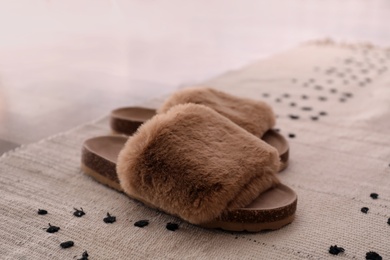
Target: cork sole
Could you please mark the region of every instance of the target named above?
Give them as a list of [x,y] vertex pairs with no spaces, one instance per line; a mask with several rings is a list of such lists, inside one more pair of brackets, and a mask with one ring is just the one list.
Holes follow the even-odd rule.
[[[278,229],[290,223],[294,220],[297,202],[297,195],[293,190],[282,184],[279,185],[266,191],[245,208],[232,210],[223,214],[217,219],[208,223],[204,223],[199,226],[207,228],[218,228],[230,231],[243,231],[256,232],[264,230],[273,230]],[[123,193],[115,170],[117,157],[121,149],[123,140],[127,138],[120,136],[103,136],[89,139],[83,143],[81,167],[83,172],[93,178],[98,182]],[[163,211],[147,203],[141,198],[136,198],[132,198],[141,202],[150,207]]]
[[[154,109],[143,108],[141,107],[123,107],[112,111],[110,118],[110,124],[113,134],[120,134],[131,135],[137,131],[138,127],[151,118],[157,113]],[[281,167],[278,172],[280,172],[287,168],[288,164],[289,156],[289,145],[286,139],[280,134],[274,130],[270,129],[260,138],[264,141],[277,149],[280,157],[281,163]]]

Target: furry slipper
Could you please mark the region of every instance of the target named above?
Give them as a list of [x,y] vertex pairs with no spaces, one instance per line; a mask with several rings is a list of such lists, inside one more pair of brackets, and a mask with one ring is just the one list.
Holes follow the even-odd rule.
[[[270,130],[275,124],[275,116],[270,106],[263,102],[234,96],[211,88],[199,87],[179,90],[170,97],[165,102],[157,112],[164,113],[174,106],[180,104],[190,103],[201,104],[211,108],[220,114],[228,118],[235,123],[254,135],[261,138],[266,142],[277,149],[281,158],[282,164],[281,169],[287,168],[289,147],[285,138],[274,130]],[[110,123],[113,132],[129,135],[133,134],[141,124],[148,120],[156,114],[156,110],[137,107],[125,107],[119,108],[111,112]]]
[[277,150],[208,107],[194,104],[176,105],[166,113],[157,115],[140,127],[136,133],[123,144],[124,136],[108,136],[89,139],[84,143],[82,157],[82,167],[84,172],[100,182],[125,193],[129,196],[149,206],[179,217],[191,223],[210,228],[220,228],[233,231],[256,231],[280,228],[293,221],[296,209],[297,197],[295,192],[281,183],[275,175],[280,166]]

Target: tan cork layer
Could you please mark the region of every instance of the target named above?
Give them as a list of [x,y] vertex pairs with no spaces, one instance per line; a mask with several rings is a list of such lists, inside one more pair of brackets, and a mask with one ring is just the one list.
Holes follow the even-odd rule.
[[[264,230],[273,230],[278,229],[290,223],[294,220],[297,202],[297,196],[295,192],[283,184],[279,185],[263,193],[249,205],[245,208],[236,209],[228,212],[224,212],[219,218],[211,222],[199,225],[206,228],[218,228],[230,231],[243,231],[256,232]],[[90,176],[100,183],[108,186],[120,192],[123,192],[116,174],[116,159],[121,148],[120,144],[127,138],[120,136],[104,136],[89,139],[83,144],[81,167],[84,173]],[[147,203],[141,198],[133,198],[152,208],[157,208]]]
[[[152,109],[145,108],[139,107],[126,107],[122,108],[119,108],[111,112],[110,121],[110,125],[113,133],[118,134],[132,135],[137,131],[138,127],[148,120],[156,114],[156,110]],[[280,172],[287,168],[288,164],[289,154],[289,145],[286,139],[280,134],[274,130],[270,129],[261,137],[261,139],[278,150],[279,155],[281,160],[281,167],[279,171]]]

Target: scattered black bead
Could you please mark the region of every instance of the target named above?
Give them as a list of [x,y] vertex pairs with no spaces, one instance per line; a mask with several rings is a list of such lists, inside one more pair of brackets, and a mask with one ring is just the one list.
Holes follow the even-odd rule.
[[390,225],[390,218],[388,218],[387,224]]
[[343,103],[344,102],[347,100],[344,98],[340,98],[339,101]]
[[342,253],[346,250],[343,249],[345,248],[339,247],[336,245],[332,246],[330,246],[329,251],[330,254],[335,255],[339,255],[337,254]]
[[178,229],[179,227],[179,225],[178,224],[169,222],[168,224],[167,222],[166,228],[171,231],[174,231]]
[[311,120],[316,121],[318,120],[318,117],[316,116],[311,116]]
[[361,212],[367,214],[369,210],[370,209],[366,207],[362,207],[361,210]]
[[345,62],[345,64],[349,64],[352,63],[353,60],[351,59],[346,59]]
[[370,83],[371,81],[371,79],[370,78],[366,78],[365,81],[366,83]]
[[291,115],[293,114],[289,115],[290,119],[297,120],[295,119],[299,119],[299,116],[297,115]]
[[109,224],[116,222],[116,218],[115,216],[111,216],[107,211],[107,217],[106,217],[102,220],[106,223],[111,223]]
[[308,99],[308,96],[306,95],[302,95],[301,98],[304,99]]
[[328,115],[327,114],[327,112],[323,111],[322,110],[319,114],[319,115],[324,116]]
[[372,199],[378,199],[378,194],[376,193],[371,193],[370,196]]
[[318,99],[321,101],[326,101],[327,99],[327,98],[323,96],[319,96]]
[[45,210],[43,209],[38,209],[38,214],[41,215],[45,215],[49,213]]
[[382,260],[382,258],[378,253],[371,251],[369,252],[367,252],[366,255],[366,259],[369,260]]
[[274,99],[276,100],[274,101],[278,103],[282,101],[281,100],[280,98],[276,98],[278,99]]
[[141,220],[136,222],[135,221],[134,226],[142,228],[148,225],[149,223],[149,221],[147,220]]
[[343,92],[343,95],[349,98],[350,98],[354,95],[353,94],[349,92],[345,92],[344,94]]
[[312,109],[312,107],[305,106],[305,107],[300,108],[305,111],[311,111]]
[[77,217],[83,217],[81,216],[85,215],[85,211],[84,213],[83,208],[80,208],[80,210],[75,208],[73,209],[76,211],[72,214]]
[[324,88],[322,86],[318,85],[316,85],[315,88],[317,90],[322,90]]
[[265,97],[269,97],[269,94],[267,93],[263,93],[262,96]]
[[296,103],[292,102],[290,104],[291,107],[295,107],[296,105]]
[[291,96],[287,93],[286,93],[284,94],[283,95],[284,98],[289,98]]
[[337,89],[333,88],[331,89],[330,90],[331,93],[336,93],[337,91]]
[[295,138],[295,134],[291,133],[287,135],[289,136],[287,137],[291,138]]
[[87,251],[84,251],[81,258],[77,259],[78,260],[88,260],[89,255],[88,255]]
[[54,226],[52,226],[49,222],[49,226],[46,230],[46,232],[51,233],[55,233],[59,231],[60,229],[60,227]]
[[73,246],[74,246],[74,242],[72,241],[68,241],[61,243],[60,246],[65,249],[65,248],[69,248]]

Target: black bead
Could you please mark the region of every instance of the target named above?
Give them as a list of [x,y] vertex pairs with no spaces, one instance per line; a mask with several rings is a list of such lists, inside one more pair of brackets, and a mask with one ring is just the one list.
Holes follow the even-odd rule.
[[366,253],[366,259],[369,260],[382,260],[382,258],[378,253],[371,251],[370,251]]
[[88,255],[87,251],[84,251],[81,258],[77,260],[88,260],[89,254]]
[[81,216],[85,215],[85,213],[81,207],[80,210],[75,208],[74,207],[75,212],[72,214],[77,217],[83,217]]
[[65,248],[69,248],[73,246],[74,246],[74,242],[72,241],[68,241],[61,243],[60,246],[65,249]]
[[370,196],[372,199],[378,199],[378,194],[376,193],[371,193]]
[[46,215],[48,212],[46,210],[42,209],[38,209],[38,214],[41,215]]
[[339,247],[336,245],[332,246],[330,246],[329,251],[330,254],[334,255],[338,255],[338,254],[343,252],[345,251],[344,248],[340,247]]
[[106,223],[111,223],[109,224],[116,222],[116,218],[115,216],[111,216],[108,212],[107,214],[107,217],[106,217],[102,220]]
[[322,116],[328,115],[327,114],[327,112],[323,111],[322,111],[318,114]]
[[291,133],[287,135],[289,136],[287,137],[291,138],[295,138],[295,134]]
[[142,228],[148,225],[149,223],[149,221],[147,220],[141,220],[136,222],[135,221],[134,226]]
[[343,92],[343,95],[349,98],[350,98],[354,95],[353,94],[349,92],[345,92],[344,94]]
[[178,229],[179,227],[179,225],[178,224],[169,222],[168,224],[167,222],[166,228],[171,231],[174,231]]
[[361,212],[367,214],[369,210],[370,209],[366,207],[362,207],[361,210]]
[[299,116],[297,115],[289,115],[290,119],[297,120],[295,119],[299,119]]
[[60,227],[54,226],[52,226],[49,222],[49,226],[46,230],[46,232],[51,233],[55,233],[59,231],[60,229]]

